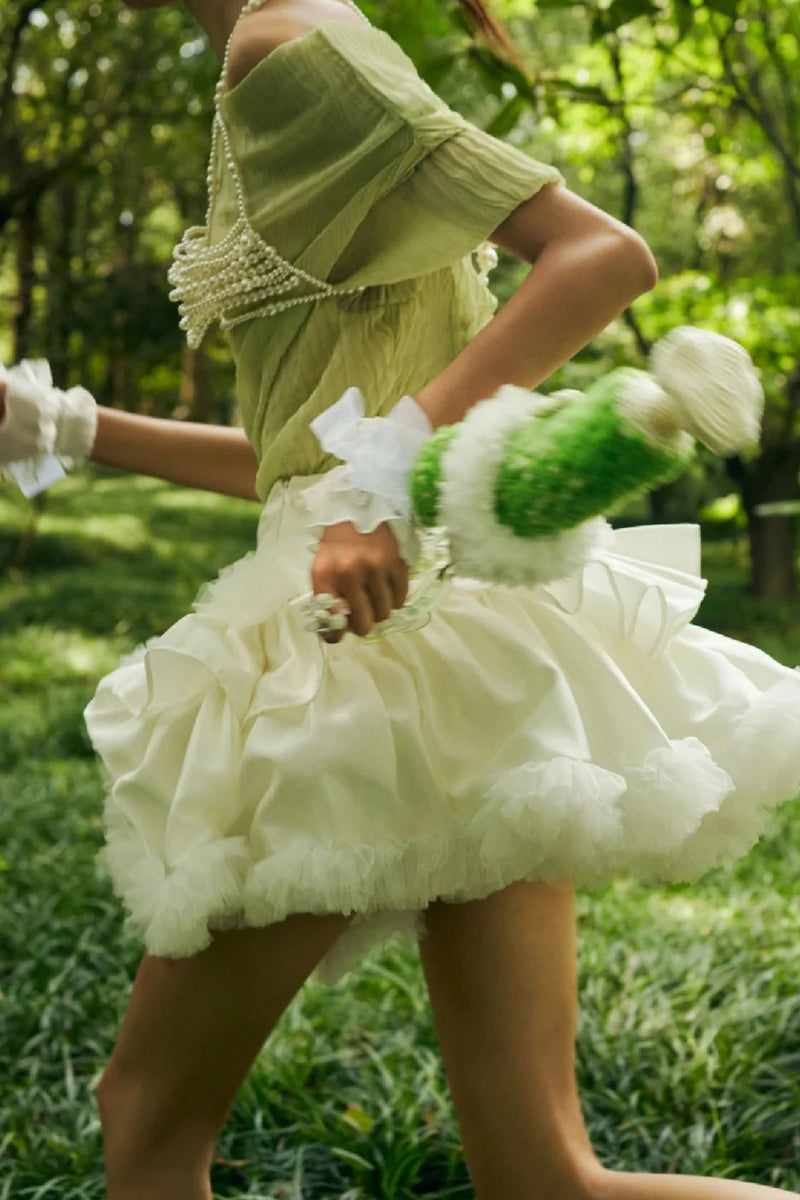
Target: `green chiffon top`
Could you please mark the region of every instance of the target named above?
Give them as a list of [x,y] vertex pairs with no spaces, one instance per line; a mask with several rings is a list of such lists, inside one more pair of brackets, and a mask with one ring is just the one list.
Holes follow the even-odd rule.
[[[368,416],[384,415],[404,394],[413,395],[442,370],[492,317],[498,302],[480,275],[472,253],[519,204],[550,182],[564,182],[559,172],[472,125],[449,106],[421,79],[412,61],[391,37],[376,27],[333,19],[272,51],[221,99],[220,108],[240,178],[249,224],[287,260],[338,288],[364,286],[364,292],[321,298],[272,315],[251,318],[225,331],[236,368],[236,387],[243,425],[258,457],[257,493],[264,500],[278,479],[326,471],[340,461],[322,450],[308,424],[353,385],[360,387]],[[208,228],[211,244],[223,237],[239,217],[235,185],[222,153],[215,166],[215,199]]]

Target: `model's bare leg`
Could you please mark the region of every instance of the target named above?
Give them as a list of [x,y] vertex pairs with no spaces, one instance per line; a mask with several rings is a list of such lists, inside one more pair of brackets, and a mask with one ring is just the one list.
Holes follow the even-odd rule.
[[427,909],[427,933],[419,943],[445,1069],[451,1088],[469,1171],[478,1200],[768,1200],[797,1194],[748,1183],[686,1176],[615,1172],[602,1167],[591,1148],[577,1097],[574,1050],[577,1012],[576,935],[573,892],[569,885],[518,882],[482,900],[455,904],[438,901]]
[[217,933],[210,947],[192,958],[172,959],[143,956],[112,1055],[98,1087],[98,1103],[103,1129],[108,1200],[211,1200],[209,1173],[218,1136],[240,1087],[269,1034],[312,970],[351,920],[350,916],[295,914],[281,922],[261,928]]

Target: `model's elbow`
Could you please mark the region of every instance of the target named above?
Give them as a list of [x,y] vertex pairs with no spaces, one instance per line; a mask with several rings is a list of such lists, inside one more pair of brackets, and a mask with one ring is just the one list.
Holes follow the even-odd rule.
[[631,228],[623,226],[618,233],[619,245],[619,259],[620,269],[629,280],[632,293],[631,300],[653,289],[658,281],[658,265],[649,247],[642,237]]

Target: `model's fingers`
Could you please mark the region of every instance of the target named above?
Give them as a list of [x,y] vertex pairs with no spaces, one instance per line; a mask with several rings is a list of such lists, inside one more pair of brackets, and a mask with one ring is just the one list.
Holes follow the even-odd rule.
[[376,623],[389,618],[395,605],[394,592],[388,573],[382,570],[376,570],[371,573],[366,580],[365,587],[370,598]]
[[392,605],[393,609],[401,608],[405,603],[409,592],[410,570],[406,562],[402,561],[398,565],[388,569],[387,574],[392,595]]
[[[321,539],[317,555],[312,566],[312,588],[317,595],[326,592],[343,599],[350,608],[348,628],[359,637],[367,636],[375,624],[391,618],[392,611],[403,606],[407,597],[410,574],[408,566],[399,555],[394,535],[384,526],[368,535],[361,535],[346,522],[328,529]],[[332,630],[320,636],[328,643],[341,642],[345,631]]]
[[349,628],[359,636],[364,636],[370,632],[376,620],[371,598],[362,581],[357,578],[352,577],[340,579],[336,594],[341,595],[350,607],[351,611],[349,622]]

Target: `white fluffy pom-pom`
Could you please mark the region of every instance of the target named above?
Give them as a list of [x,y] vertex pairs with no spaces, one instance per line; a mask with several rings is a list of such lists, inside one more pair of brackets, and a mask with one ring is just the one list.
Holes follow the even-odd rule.
[[690,326],[680,326],[653,345],[650,357],[650,366],[655,378],[676,404],[676,423],[716,453],[729,454],[758,444],[764,401],[763,390],[749,355],[739,344],[724,336]]

